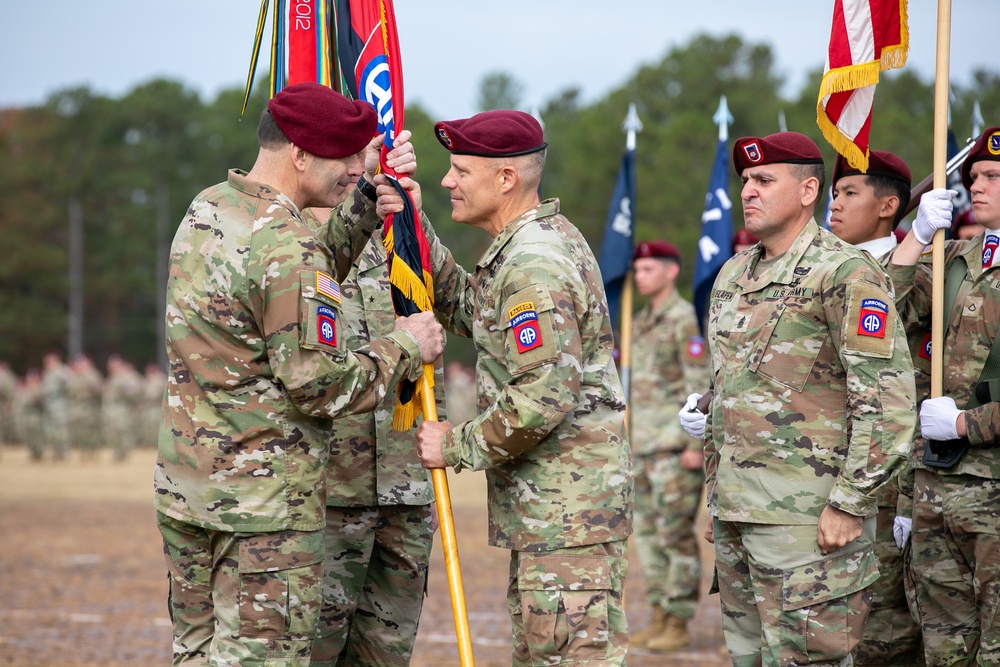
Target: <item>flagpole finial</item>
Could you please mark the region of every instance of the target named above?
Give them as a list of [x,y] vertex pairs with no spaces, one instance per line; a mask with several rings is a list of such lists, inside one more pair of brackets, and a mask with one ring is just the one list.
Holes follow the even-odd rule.
[[780,132],[786,132],[788,131],[785,114],[782,108],[778,113],[778,126]]
[[726,95],[720,96],[720,102],[716,112],[712,119],[719,127],[719,141],[728,141],[728,125],[735,121],[729,110]]
[[971,116],[972,134],[973,139],[978,139],[979,136],[985,124],[985,121],[983,117],[979,100],[977,99],[974,103],[972,117]]
[[622,129],[627,132],[627,139],[626,150],[634,150],[636,145],[636,133],[642,131],[643,125],[637,114],[635,103],[630,103],[627,115],[622,125]]

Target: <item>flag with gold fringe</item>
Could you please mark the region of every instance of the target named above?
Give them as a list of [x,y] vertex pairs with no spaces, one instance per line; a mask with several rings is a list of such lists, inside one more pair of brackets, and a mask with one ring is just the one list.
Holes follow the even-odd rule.
[[[393,149],[396,136],[402,131],[404,119],[402,68],[392,0],[317,0],[313,2],[273,1],[270,71],[270,93],[272,97],[285,86],[304,81],[314,81],[333,88],[348,97],[365,101],[374,107],[378,116],[378,132],[385,136],[379,167],[403,198],[405,210],[387,217],[384,223],[383,235],[388,257],[393,304],[398,317],[433,309],[433,290],[429,245],[411,197],[398,183],[395,172],[386,163],[386,155]],[[398,431],[410,428],[422,411],[420,389],[414,382],[406,381],[399,384],[399,401],[392,424]],[[241,114],[245,111],[255,75],[265,24],[269,14],[270,0],[262,0]],[[429,388],[433,388],[433,373],[425,373]]]
[[[385,221],[383,235],[388,257],[393,303],[397,316],[406,316],[433,309],[433,288],[429,245],[411,197],[399,184],[392,169],[386,163],[386,155],[394,146],[396,136],[403,130],[404,114],[402,69],[392,0],[336,0],[335,22],[336,28],[336,57],[339,72],[338,83],[343,94],[366,101],[375,108],[379,119],[379,132],[385,136],[379,167],[404,200],[404,210],[388,216]],[[404,431],[411,427],[422,409],[418,386],[406,380],[399,385],[399,400],[393,417],[393,428]],[[433,388],[433,373],[426,373],[429,388]]]
[[876,84],[882,71],[904,66],[908,50],[908,34],[906,0],[835,0],[830,43],[817,103],[817,123],[828,142],[855,168],[867,172],[872,109]]

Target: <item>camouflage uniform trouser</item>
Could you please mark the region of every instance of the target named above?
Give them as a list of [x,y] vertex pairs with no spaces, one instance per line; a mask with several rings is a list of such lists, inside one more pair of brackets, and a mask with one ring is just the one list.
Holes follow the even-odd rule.
[[878,574],[874,552],[875,516],[865,520],[861,538],[826,556],[818,550],[816,525],[773,525],[713,520],[716,562],[724,635],[735,667],[806,665],[848,666],[853,664],[852,652],[859,641],[871,606],[872,586]]
[[55,403],[47,405],[43,428],[47,445],[52,451],[56,460],[64,459],[70,450],[70,432],[69,427],[68,404],[62,400]]
[[698,538],[695,532],[695,521],[704,485],[704,472],[685,470],[680,464],[680,452],[657,452],[652,455],[635,456],[635,516],[634,537],[640,563],[643,567],[647,598],[651,606],[660,606],[667,614],[686,619],[693,618],[697,607],[701,574],[701,563]]
[[883,487],[877,494],[878,506],[875,551],[878,562],[880,577],[874,586],[872,607],[862,637],[855,654],[855,664],[861,667],[923,667],[924,661],[920,628],[909,608],[904,583],[904,555],[897,546],[893,534],[893,524],[896,514],[896,503],[898,492],[894,483]]
[[966,475],[941,475],[918,468],[915,472],[913,522],[911,540],[910,580],[915,584],[916,604],[923,633],[927,665],[1000,665],[1000,558],[1000,481]]
[[163,537],[169,584],[168,606],[173,627],[173,665],[204,665],[242,667],[307,667],[316,633],[321,603],[323,539],[322,531],[307,532],[291,531],[254,534],[211,531],[158,514],[158,526]]
[[323,599],[318,638],[313,646],[312,667],[408,666],[416,635],[427,581],[428,565],[433,541],[432,506],[400,506],[353,508],[327,507],[325,537],[326,555],[324,563]]
[[606,543],[536,552],[512,551],[511,555],[507,601],[512,622],[513,640],[512,667],[540,667],[554,665],[624,666],[628,645],[628,630],[623,603],[623,594],[627,571],[627,541],[615,541]]

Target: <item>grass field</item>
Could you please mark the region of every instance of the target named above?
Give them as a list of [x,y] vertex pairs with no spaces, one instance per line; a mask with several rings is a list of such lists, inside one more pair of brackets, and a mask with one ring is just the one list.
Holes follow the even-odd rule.
[[[114,463],[106,451],[97,461],[81,461],[75,453],[63,462],[29,462],[25,448],[12,447],[0,453],[0,667],[116,667],[130,665],[168,665],[170,661],[170,626],[167,614],[165,568],[152,505],[152,479],[155,451],[137,449],[125,463]],[[451,489],[476,667],[502,667],[510,664],[510,626],[505,603],[508,552],[487,546],[485,495],[482,474],[451,475]],[[412,662],[413,667],[459,665],[453,620],[440,544],[436,538],[428,592]],[[722,641],[717,597],[704,597],[693,624],[694,644],[691,650],[668,655],[630,653],[630,667],[681,665],[692,667],[729,664],[716,653]],[[643,603],[640,567],[632,560],[626,603],[632,627],[644,628],[650,614]]]

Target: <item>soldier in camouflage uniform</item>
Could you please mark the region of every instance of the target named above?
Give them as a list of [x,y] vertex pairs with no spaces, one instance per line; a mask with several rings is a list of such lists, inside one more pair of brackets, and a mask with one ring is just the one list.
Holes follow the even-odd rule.
[[[713,365],[711,405],[705,422],[708,505],[714,520],[707,537],[714,541],[724,632],[734,666],[851,665],[868,614],[878,569],[874,551],[877,492],[890,480],[910,448],[915,419],[913,374],[903,328],[896,315],[891,286],[875,260],[820,228],[811,216],[825,177],[820,149],[803,134],[785,132],[763,138],[747,137],[735,141],[732,159],[744,183],[742,198],[746,226],[762,243],[730,259],[722,268],[712,291],[709,314],[709,339]],[[694,421],[685,417],[684,423],[697,435]]]
[[21,442],[27,444],[31,460],[38,461],[43,459],[45,442],[43,431],[45,416],[44,400],[42,392],[42,376],[38,369],[31,368],[27,371],[21,383],[15,399],[14,407],[16,428]]
[[[330,439],[330,458],[326,468],[327,502],[326,514],[323,607],[320,613],[320,631],[312,653],[312,667],[391,665],[409,665],[424,596],[433,537],[433,490],[428,472],[419,463],[414,430],[398,431],[391,427],[397,396],[391,392],[373,412],[334,419]],[[381,228],[377,228],[341,287],[341,306],[347,350],[355,350],[392,332],[395,320],[386,254]],[[444,418],[443,379],[440,360],[435,366],[435,390],[439,418]],[[443,254],[431,227],[424,223],[436,264],[440,263]]]
[[[861,667],[921,667],[924,663],[920,628],[909,609],[904,582],[904,546],[896,543],[893,530],[900,496],[900,484],[912,483],[912,475],[906,462],[896,477],[878,491],[875,552],[878,559],[880,577],[874,586],[872,608],[855,655],[855,664]],[[838,155],[833,172],[830,230],[840,239],[866,251],[885,267],[898,243],[893,229],[902,218],[910,198],[911,176],[909,168],[899,157],[886,151],[871,150],[867,172],[863,174],[851,166],[843,156]],[[913,355],[917,391],[930,379],[916,368],[920,360]],[[905,504],[911,492],[908,487],[902,493]],[[911,336],[911,354],[914,341]]]
[[[920,407],[921,440],[917,442],[912,460],[914,467],[910,576],[916,587],[916,602],[928,665],[1000,665],[1000,577],[1000,449],[1000,405],[997,394],[977,385],[990,351],[1000,333],[1000,295],[995,251],[1000,243],[1000,127],[991,127],[978,139],[962,167],[962,179],[972,198],[974,219],[986,231],[973,239],[947,242],[944,252],[946,276],[957,265],[962,281],[950,312],[944,312],[944,345],[935,341],[933,354],[943,350],[942,396],[924,400]],[[910,231],[893,255],[888,271],[901,296],[900,313],[909,328],[927,333],[931,309],[931,264],[920,257],[936,229],[950,226],[952,217],[951,192],[941,189],[925,193]],[[933,467],[924,459],[928,441],[960,440],[969,450],[951,468]],[[919,351],[920,358],[930,360],[930,333]],[[983,398],[981,406],[963,410],[974,392]],[[905,536],[910,526],[900,517],[900,533]]]
[[107,363],[107,375],[102,394],[102,410],[105,438],[112,450],[114,461],[124,461],[137,444],[141,419],[142,380],[130,362],[114,354],[109,356]]
[[[362,174],[372,177],[382,140],[369,142],[376,129],[375,113],[367,103],[349,101],[320,84],[302,83],[286,87],[269,102],[258,127],[259,154],[251,172],[230,171],[228,180],[199,194],[172,242],[166,321],[169,373],[155,477],[156,505],[169,574],[169,606],[174,628],[174,664],[308,665],[321,607],[325,484],[330,418],[374,409],[401,378],[418,378],[424,362],[435,359],[443,348],[443,334],[430,313],[400,320],[392,333],[352,353],[346,349],[337,278],[343,278],[375,227],[374,187],[366,180],[334,214],[321,239],[303,221],[299,211],[308,206],[336,206]],[[388,158],[406,161],[413,146],[403,142]],[[384,216],[402,201],[377,205]]]
[[6,444],[15,442],[14,415],[14,401],[17,390],[18,380],[6,361],[0,361],[0,449]]
[[69,413],[69,371],[57,352],[47,352],[43,359],[42,393],[45,413],[43,428],[46,447],[52,451],[55,460],[64,460],[70,448]]
[[539,201],[537,192],[547,147],[539,123],[527,113],[501,110],[435,125],[438,140],[451,151],[451,167],[441,184],[451,191],[453,220],[485,229],[494,239],[471,277],[449,258],[449,266],[436,275],[436,308],[454,329],[472,337],[478,353],[477,378],[479,416],[463,423],[425,422],[417,429],[421,458],[426,467],[486,471],[489,494],[489,542],[511,550],[508,599],[513,631],[513,665],[553,665],[561,660],[575,664],[624,665],[629,635],[621,598],[627,569],[626,546],[631,529],[633,484],[622,389],[612,357],[613,338],[606,298],[595,258],[582,235],[559,211],[559,200]]
[[79,449],[82,459],[93,459],[101,443],[101,420],[103,379],[87,355],[79,355],[71,362],[71,374],[69,382],[70,424],[75,446]]
[[635,460],[635,543],[644,572],[647,600],[654,611],[651,627],[630,637],[632,646],[657,651],[677,650],[691,643],[686,624],[694,615],[698,603],[701,572],[699,545],[695,530],[695,520],[704,484],[702,441],[685,434],[675,411],[684,405],[687,396],[708,386],[709,371],[705,349],[693,305],[680,296],[674,286],[681,262],[677,248],[664,241],[641,242],[634,252],[633,269],[637,291],[651,300],[633,319],[633,356],[643,361],[634,368],[629,411],[630,435]]

